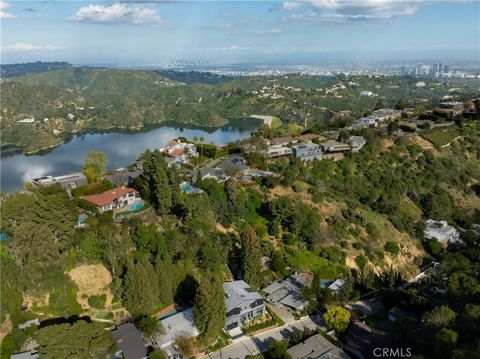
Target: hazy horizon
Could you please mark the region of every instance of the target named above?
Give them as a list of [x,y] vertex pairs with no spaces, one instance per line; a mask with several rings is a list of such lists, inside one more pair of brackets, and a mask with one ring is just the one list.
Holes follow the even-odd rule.
[[321,65],[325,63],[343,63],[381,61],[415,61],[421,59],[436,61],[480,61],[479,2],[473,1],[365,0],[311,0],[300,2],[261,1],[257,2],[197,1],[134,1],[112,2],[61,1],[57,2],[29,1],[1,2],[2,64],[35,61],[66,61],[76,64],[146,64],[167,63],[180,60],[207,62],[214,64],[260,63]]

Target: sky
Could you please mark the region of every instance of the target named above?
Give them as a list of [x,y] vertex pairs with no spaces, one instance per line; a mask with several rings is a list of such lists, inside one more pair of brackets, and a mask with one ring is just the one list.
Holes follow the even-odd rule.
[[1,35],[1,64],[31,61],[68,61],[75,64],[163,64],[176,60],[209,62],[217,64],[234,63],[320,64],[324,62],[389,61],[428,58],[442,60],[467,60],[480,61],[480,2],[465,0],[329,0],[281,1],[87,1],[2,1],[0,7]]

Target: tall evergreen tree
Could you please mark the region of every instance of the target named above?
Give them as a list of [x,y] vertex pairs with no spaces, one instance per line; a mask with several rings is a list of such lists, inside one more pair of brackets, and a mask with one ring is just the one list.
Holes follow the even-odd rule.
[[178,184],[178,177],[174,168],[169,168],[163,154],[159,150],[153,151],[148,150],[142,155],[143,163],[143,174],[135,183],[144,198],[150,201],[158,213],[162,215],[169,214],[173,206],[177,204],[180,199],[180,190]]
[[208,344],[214,341],[220,333],[225,324],[226,310],[223,289],[221,281],[214,277],[202,280],[199,287],[195,298],[194,311],[194,320],[196,325],[200,332],[200,339],[204,344]]
[[260,242],[254,230],[251,226],[247,225],[241,235],[242,259],[243,279],[250,285],[255,288],[258,288],[260,284],[261,260],[261,247]]
[[158,303],[159,295],[159,283],[153,267],[149,261],[143,260],[128,268],[125,281],[124,303],[126,307],[133,316],[137,317],[151,313],[154,307]]
[[67,323],[63,324],[47,326],[39,330],[36,338],[40,346],[39,353],[42,358],[52,359],[61,358],[101,358],[113,353],[115,345],[110,332],[106,331],[101,323],[96,322],[88,323],[82,320],[80,320],[72,324]]

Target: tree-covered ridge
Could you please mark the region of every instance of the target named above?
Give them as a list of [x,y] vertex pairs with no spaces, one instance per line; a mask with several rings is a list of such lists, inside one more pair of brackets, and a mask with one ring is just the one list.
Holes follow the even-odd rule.
[[[404,104],[422,111],[437,104],[445,95],[467,99],[475,97],[479,90],[473,81],[450,80],[446,82],[425,79],[426,86],[418,87],[415,79],[386,76],[381,77],[357,76],[322,77],[305,75],[243,77],[216,84],[191,83],[187,84],[169,79],[154,71],[120,70],[97,68],[73,67],[34,74],[29,74],[2,81],[2,145],[15,145],[31,153],[64,142],[71,134],[88,131],[99,131],[109,129],[136,131],[148,126],[170,121],[193,125],[209,127],[221,126],[233,119],[246,118],[255,114],[266,114],[279,117],[285,124],[324,127],[335,120],[335,113],[341,111],[351,111],[350,121],[372,111],[381,99],[386,107],[393,107],[401,98]],[[36,123],[18,123],[25,118],[36,118]],[[373,92],[372,96],[361,96],[364,90]]]
[[[192,169],[169,167],[161,151],[147,151],[141,155],[144,173],[134,181],[134,186],[151,206],[151,215],[114,223],[111,212],[100,214],[81,200],[82,193],[100,192],[109,187],[101,178],[106,160],[96,152],[86,157],[85,168],[91,182],[85,189],[74,191],[72,199],[58,186],[16,193],[2,199],[2,232],[11,236],[11,240],[2,241],[2,271],[20,274],[2,283],[2,321],[8,316],[15,326],[28,318],[43,314],[53,317],[89,314],[93,308],[81,307],[80,302],[98,302],[97,298],[82,298],[77,295],[80,289],[67,273],[85,264],[102,264],[112,276],[108,289],[120,307],[133,317],[139,327],[148,327],[145,319],[173,302],[194,308],[195,321],[201,333],[199,344],[203,347],[215,341],[224,324],[225,312],[222,282],[233,279],[243,279],[256,288],[263,288],[274,280],[284,278],[296,271],[306,271],[315,275],[316,280],[342,278],[347,282],[338,297],[315,286],[303,294],[314,304],[307,307],[307,311],[318,311],[322,305],[343,304],[373,290],[388,289],[418,273],[419,266],[443,254],[442,249],[423,239],[423,223],[426,218],[441,219],[464,229],[461,237],[470,245],[478,245],[478,236],[471,225],[479,222],[478,188],[480,177],[479,131],[472,120],[449,130],[461,135],[446,148],[423,149],[416,142],[415,137],[393,139],[381,130],[362,130],[357,133],[366,137],[367,143],[360,153],[349,153],[340,161],[324,160],[306,164],[294,158],[275,160],[268,169],[281,175],[257,180],[253,185],[245,187],[232,179],[224,183],[197,178],[196,184],[205,193],[188,195],[179,190],[179,184]],[[478,301],[476,289],[480,281],[473,265],[466,273],[452,275],[451,292],[459,301],[465,288],[469,290],[468,302]],[[74,228],[79,211],[88,214],[85,228]],[[126,319],[109,313],[100,318],[111,324]],[[18,346],[24,337],[15,331],[6,339]],[[23,296],[33,301],[27,312],[19,311]],[[432,323],[438,322],[433,314],[427,318]],[[341,330],[347,316],[341,315]],[[230,151],[239,152],[233,145]]]

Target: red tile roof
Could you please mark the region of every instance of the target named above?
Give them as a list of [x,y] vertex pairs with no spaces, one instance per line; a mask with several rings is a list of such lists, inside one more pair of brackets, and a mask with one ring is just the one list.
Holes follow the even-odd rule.
[[181,156],[184,152],[184,150],[180,148],[177,148],[172,151],[168,153],[169,156],[175,158]]
[[94,204],[98,206],[106,206],[112,203],[114,200],[132,192],[136,192],[136,190],[131,188],[114,188],[116,189],[109,190],[99,194],[84,196],[83,199]]

